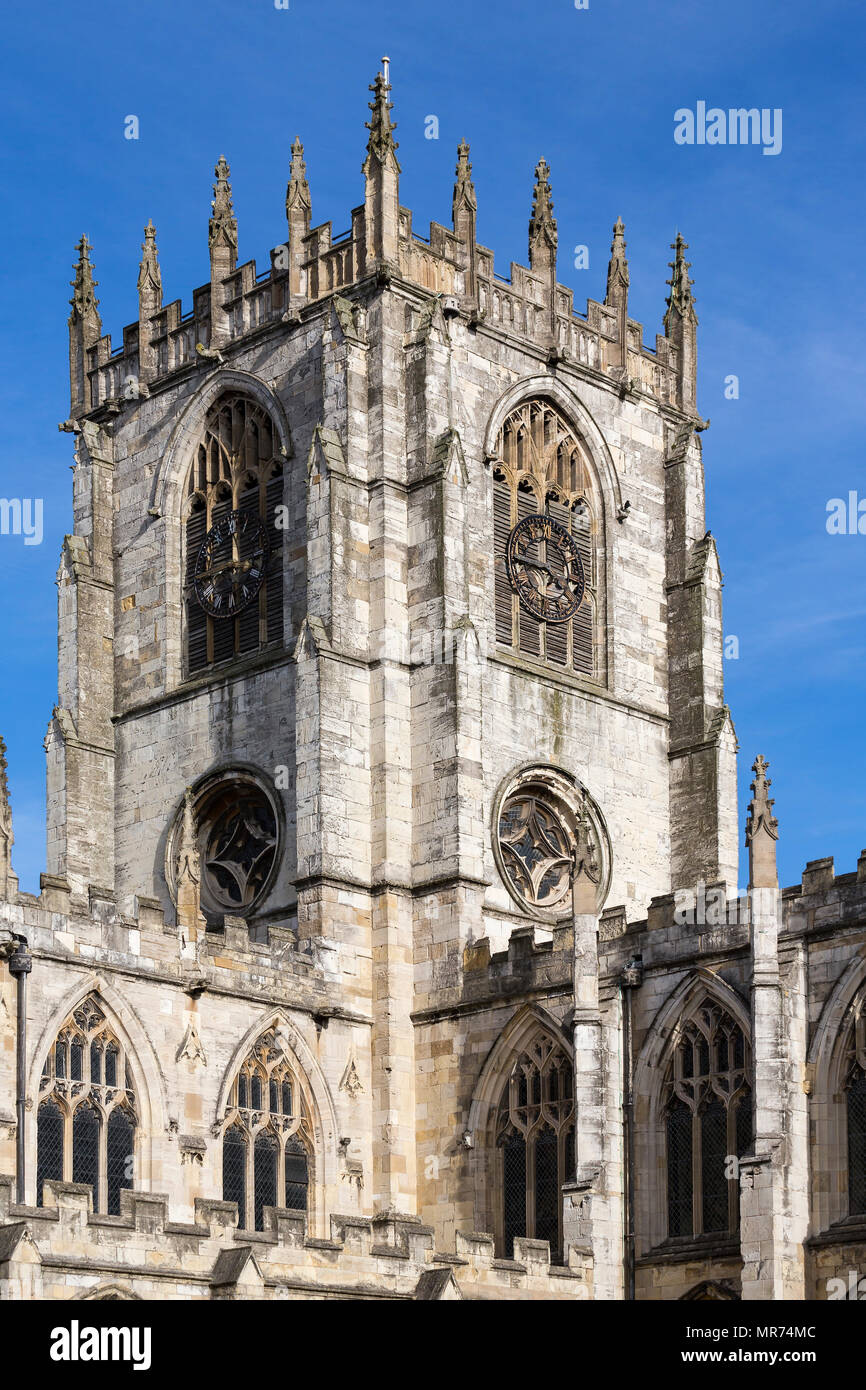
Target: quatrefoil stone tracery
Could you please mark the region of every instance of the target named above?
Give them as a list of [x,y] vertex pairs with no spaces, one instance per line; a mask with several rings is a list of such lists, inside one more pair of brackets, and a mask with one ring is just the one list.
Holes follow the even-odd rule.
[[610,855],[602,820],[585,790],[554,768],[530,769],[527,774],[506,788],[499,803],[494,844],[500,868],[510,892],[524,909],[558,916],[569,910],[572,879],[575,873],[584,874],[597,886],[600,903],[606,897],[610,870]]

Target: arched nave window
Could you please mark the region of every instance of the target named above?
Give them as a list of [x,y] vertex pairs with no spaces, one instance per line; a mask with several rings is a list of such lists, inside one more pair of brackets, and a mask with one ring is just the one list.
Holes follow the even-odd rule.
[[545,1033],[539,1033],[517,1058],[502,1091],[496,1122],[496,1169],[494,1189],[500,1196],[497,1218],[497,1243],[504,1258],[512,1258],[515,1237],[529,1237],[549,1242],[553,1261],[562,1255],[562,1214],[561,1189],[564,1182],[575,1174],[573,1066],[562,1047]]
[[260,1037],[242,1064],[232,1085],[224,1119],[222,1146],[223,1199],[238,1203],[240,1229],[264,1230],[264,1210],[267,1206],[307,1211],[311,1144],[311,1127],[298,1080],[274,1030],[269,1030]]
[[855,1013],[845,1065],[845,1091],[847,1126],[847,1146],[849,1215],[866,1215],[866,993],[863,994]]
[[736,1159],[747,1153],[752,1133],[752,1098],[748,1080],[749,1070],[748,1047],[742,1029],[721,1005],[707,1001],[679,1025],[665,1085],[668,1236],[678,1237],[735,1232],[739,1223],[739,1183]]
[[41,1206],[45,1179],[89,1184],[93,1191],[93,1210],[112,1215],[120,1214],[120,1191],[133,1186],[137,1110],[133,1081],[124,1050],[108,1022],[97,998],[91,994],[75,1009],[63,1025],[45,1061],[40,1083],[37,1111],[37,1203]]

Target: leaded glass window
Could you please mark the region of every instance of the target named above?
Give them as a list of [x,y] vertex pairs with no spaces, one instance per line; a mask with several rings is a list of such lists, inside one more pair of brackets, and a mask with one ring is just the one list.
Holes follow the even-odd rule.
[[[45,1061],[41,1077],[37,1115],[37,1204],[42,1205],[45,1179],[85,1183],[92,1188],[94,1211],[119,1215],[121,1188],[132,1188],[137,1117],[135,1093],[121,1043],[115,1036],[97,996],[91,994],[77,1007],[63,1025]],[[118,1086],[119,1076],[126,1084]]]
[[855,1010],[847,1061],[846,1094],[849,1215],[866,1215],[866,994],[858,1000]]
[[63,1108],[50,1096],[40,1103],[37,1114],[37,1204],[42,1205],[43,1184],[45,1180],[63,1181],[65,1119]]
[[512,1258],[514,1238],[526,1236],[549,1241],[553,1260],[562,1256],[561,1187],[574,1173],[574,1116],[572,1063],[560,1045],[546,1034],[540,1034],[515,1062],[503,1092],[496,1124],[499,1204],[497,1228],[500,1251],[507,1258]]
[[849,1189],[849,1215],[866,1215],[866,1074],[861,1070],[859,1075],[850,1081],[847,1090]]
[[269,1030],[259,1039],[243,1063],[231,1086],[223,1136],[223,1198],[238,1203],[240,1228],[244,1230],[251,1219],[253,1229],[264,1230],[266,1207],[307,1210],[312,1130],[300,1087],[289,1060],[274,1030]]
[[665,1111],[667,1178],[668,1234],[673,1238],[735,1231],[739,1223],[739,1186],[736,1160],[747,1152],[752,1135],[752,1100],[748,1077],[748,1048],[741,1028],[720,1005],[706,1003],[680,1025],[667,1077]]

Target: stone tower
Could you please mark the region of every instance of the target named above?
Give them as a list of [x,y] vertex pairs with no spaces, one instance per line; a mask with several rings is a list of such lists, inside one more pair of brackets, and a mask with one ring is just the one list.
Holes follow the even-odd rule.
[[[75,521],[59,562],[59,698],[48,730],[48,865],[38,900],[19,894],[6,861],[7,938],[26,937],[38,983],[26,1008],[24,1149],[15,1151],[13,1060],[0,1061],[0,1171],[17,1171],[35,1245],[48,1249],[85,1210],[94,1289],[103,1287],[98,1213],[120,1214],[136,1229],[145,1203],[154,1248],[173,1250],[172,1222],[196,1223],[195,1295],[264,1297],[285,1280],[307,1292],[375,1284],[396,1296],[627,1297],[622,1247],[630,1239],[623,1093],[652,1017],[632,1008],[620,974],[663,922],[673,932],[673,894],[737,886],[735,737],[723,694],[719,562],[705,522],[692,286],[678,235],[664,331],[650,348],[629,312],[624,224],[616,220],[605,299],[579,315],[558,276],[551,170],[538,161],[529,225],[529,261],[503,280],[475,233],[478,211],[467,142],[459,145],[451,224],[417,236],[401,199],[389,80],[379,72],[371,89],[363,197],[344,236],[314,225],[303,145],[292,143],[287,199],[288,240],[272,249],[267,270],[237,260],[239,236],[227,160],[219,156],[209,228],[210,275],[186,312],[164,301],[154,225],[147,223],[138,285],[140,314],[116,352],[100,329],[88,241],[81,239],[69,325]],[[653,991],[673,990],[696,963],[691,939],[688,966],[661,966]],[[166,1297],[167,1275],[130,1283],[144,1297]],[[325,1238],[341,1253],[326,1270],[314,1253]],[[92,1172],[78,1126],[92,1125]]]

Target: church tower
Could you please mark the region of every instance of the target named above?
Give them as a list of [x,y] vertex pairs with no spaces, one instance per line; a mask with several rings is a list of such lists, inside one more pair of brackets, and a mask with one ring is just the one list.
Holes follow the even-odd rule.
[[476,235],[479,207],[466,140],[458,147],[452,223],[416,235],[401,193],[388,64],[372,83],[362,196],[342,237],[311,220],[314,177],[297,137],[288,155],[287,240],[271,249],[264,271],[237,256],[243,237],[226,157],[218,156],[208,231],[209,275],[187,310],[162,298],[172,254],[147,221],[138,283],[140,315],[114,350],[97,314],[90,244],[81,238],[69,328],[75,519],[58,568],[60,683],[48,734],[48,863],[38,900],[19,894],[6,855],[7,941],[26,936],[33,967],[26,1025],[24,1155],[16,1171],[13,1061],[0,1063],[0,1172],[19,1171],[36,1244],[52,1245],[51,1223],[117,1215],[169,1254],[186,1224],[184,1268],[210,1280],[211,1296],[264,1297],[283,1281],[316,1294],[374,1284],[401,1296],[628,1297],[629,1145],[624,1092],[658,1004],[697,963],[667,965],[659,943],[675,951],[674,896],[708,884],[733,893],[737,885],[736,742],[722,687],[721,570],[705,519],[693,291],[678,235],[663,332],[650,347],[629,312],[625,225],[616,219],[605,297],[579,314],[557,276],[556,173],[543,158],[524,174],[530,259],[504,279]]

